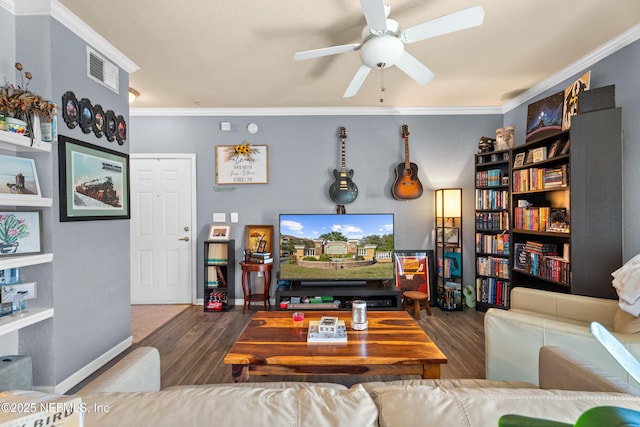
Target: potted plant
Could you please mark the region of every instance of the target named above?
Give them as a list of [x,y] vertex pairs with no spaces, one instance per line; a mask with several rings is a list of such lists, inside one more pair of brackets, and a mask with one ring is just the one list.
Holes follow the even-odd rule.
[[[15,119],[23,121],[26,128],[26,132],[30,136],[33,144],[34,132],[33,126],[35,117],[45,122],[51,122],[56,113],[57,106],[53,103],[45,100],[40,96],[28,90],[28,85],[32,78],[32,74],[27,71],[23,71],[22,63],[17,62],[14,67],[21,73],[21,85],[6,84],[0,88],[0,114],[2,114],[8,119]],[[25,78],[27,82],[25,86],[24,83]],[[11,121],[7,120],[8,124]]]

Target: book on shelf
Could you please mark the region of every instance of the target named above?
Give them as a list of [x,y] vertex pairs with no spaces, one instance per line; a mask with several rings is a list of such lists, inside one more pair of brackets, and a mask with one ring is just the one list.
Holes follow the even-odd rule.
[[227,247],[227,243],[209,243],[208,246],[207,263],[226,263],[228,259]]
[[533,149],[532,158],[532,162],[535,163],[546,160],[547,158],[547,147],[540,147]]
[[517,269],[524,270],[526,267],[526,243],[514,243],[514,267]]
[[206,283],[207,287],[226,287],[226,280],[223,272],[220,266],[209,266],[207,269],[207,278]]
[[258,258],[269,258],[271,257],[271,253],[269,252],[253,252],[252,254],[251,252],[251,257]]
[[249,258],[249,262],[253,263],[264,264],[272,264],[273,262],[273,258],[271,257],[267,258],[259,257],[254,257],[253,255]]
[[345,322],[344,320],[338,320],[335,333],[326,333],[320,332],[320,327],[321,321],[309,321],[309,325],[307,338],[307,342],[312,343],[347,343],[347,334]]

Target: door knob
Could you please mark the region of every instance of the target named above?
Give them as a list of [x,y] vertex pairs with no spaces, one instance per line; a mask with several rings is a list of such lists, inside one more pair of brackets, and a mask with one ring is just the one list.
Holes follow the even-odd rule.
[[189,237],[187,236],[182,238],[181,238],[178,240],[185,241],[189,241]]

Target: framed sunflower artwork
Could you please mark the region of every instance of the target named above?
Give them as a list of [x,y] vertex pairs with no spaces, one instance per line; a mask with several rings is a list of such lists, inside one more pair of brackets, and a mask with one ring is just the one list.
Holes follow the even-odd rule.
[[237,145],[216,145],[216,184],[268,184],[268,145],[254,145],[248,142]]

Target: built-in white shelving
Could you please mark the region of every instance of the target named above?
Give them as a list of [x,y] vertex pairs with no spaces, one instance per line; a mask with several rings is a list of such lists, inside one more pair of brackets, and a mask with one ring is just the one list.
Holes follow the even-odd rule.
[[45,253],[41,254],[18,256],[4,257],[0,258],[0,269],[7,269],[24,267],[52,262],[53,258],[53,253]]
[[33,207],[52,207],[52,198],[47,198],[28,195],[0,195],[0,206],[10,206]]
[[49,308],[37,307],[31,308],[31,307],[21,313],[16,313],[2,317],[0,317],[0,336],[17,331],[20,329],[53,317],[54,315],[54,308]]
[[6,131],[0,131],[0,149],[14,152],[29,151],[38,151],[51,152],[52,144],[35,139],[33,141],[27,136]]
[[[23,328],[53,317],[55,310],[51,307],[29,307],[25,312],[0,317],[0,336],[15,332]],[[30,137],[0,130],[0,150],[18,153],[23,152],[51,152],[52,144],[36,139],[32,141]],[[8,269],[32,266],[53,262],[53,253],[13,256],[0,256],[0,269]],[[52,207],[52,198],[29,195],[0,195],[0,207],[44,207]]]

